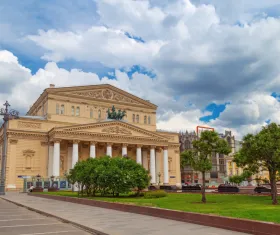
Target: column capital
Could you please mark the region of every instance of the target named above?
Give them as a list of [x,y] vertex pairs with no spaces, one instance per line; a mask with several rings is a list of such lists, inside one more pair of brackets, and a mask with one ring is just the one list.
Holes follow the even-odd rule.
[[56,143],[60,143],[62,141],[59,139],[54,139],[53,142]]
[[155,145],[151,145],[150,148],[151,149],[155,149],[157,147]]
[[168,146],[163,146],[163,150],[168,150]]
[[142,148],[143,146],[144,145],[138,144],[137,143],[137,148]]
[[96,141],[90,141],[90,145],[95,145],[99,142]]
[[128,144],[127,143],[123,143],[122,146],[123,147],[128,147]]
[[107,146],[112,146],[114,144],[111,142],[107,142]]
[[79,144],[80,141],[78,140],[73,140],[73,144]]

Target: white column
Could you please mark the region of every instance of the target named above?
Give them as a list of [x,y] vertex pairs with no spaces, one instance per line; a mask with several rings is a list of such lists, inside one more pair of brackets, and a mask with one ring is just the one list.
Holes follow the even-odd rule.
[[127,147],[128,145],[127,144],[123,144],[122,147],[122,156],[126,156],[127,154]]
[[69,171],[72,167],[72,159],[73,147],[70,145],[68,145],[67,158],[67,172],[69,172]]
[[73,145],[72,160],[72,167],[73,169],[76,163],[77,163],[79,159],[78,150],[78,146],[79,142],[77,141],[73,141]]
[[107,148],[106,155],[110,156],[111,158],[112,156],[112,144],[111,143],[107,143]]
[[155,184],[156,182],[155,162],[155,146],[151,146],[150,153],[150,170],[151,180],[151,184]]
[[96,158],[96,145],[95,147],[96,143],[97,142],[90,142],[90,158]]
[[142,165],[142,153],[141,149],[142,145],[137,145],[136,154],[136,161],[137,163]]
[[169,184],[169,176],[168,161],[168,151],[167,147],[164,147],[163,156],[164,173],[164,184]]
[[53,161],[54,147],[51,143],[49,146],[48,161],[48,177],[51,177],[53,174]]
[[54,143],[53,160],[53,176],[57,177],[60,176],[60,141],[55,141]]

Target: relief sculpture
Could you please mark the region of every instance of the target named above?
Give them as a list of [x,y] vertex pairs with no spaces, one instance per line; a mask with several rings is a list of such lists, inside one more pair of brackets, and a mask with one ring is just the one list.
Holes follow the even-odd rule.
[[116,127],[111,127],[105,128],[101,131],[104,132],[116,134],[126,134],[131,135],[132,133],[128,130],[124,128],[118,127],[120,126],[114,126]]

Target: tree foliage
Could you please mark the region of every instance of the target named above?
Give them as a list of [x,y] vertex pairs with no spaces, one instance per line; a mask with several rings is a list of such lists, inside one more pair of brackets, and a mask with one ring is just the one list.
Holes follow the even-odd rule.
[[217,153],[224,154],[228,154],[231,152],[231,148],[225,140],[220,138],[217,132],[211,131],[203,131],[199,139],[192,142],[193,146],[193,149],[184,151],[181,155],[181,167],[187,166],[191,166],[194,170],[202,173],[202,202],[204,203],[206,202],[205,189],[205,173],[210,171],[212,168],[212,163],[211,156]]
[[280,127],[276,123],[272,123],[262,129],[259,133],[255,135],[249,134],[244,137],[243,140],[242,146],[239,152],[234,155],[234,160],[238,166],[243,167],[247,170],[256,174],[260,171],[267,170],[269,173],[269,180],[271,185],[272,197],[272,204],[278,204],[277,197],[277,188],[276,184],[277,180],[277,172],[280,168]]
[[139,164],[132,160],[125,158],[120,157],[112,158],[105,156],[100,158],[90,158],[84,161],[78,162],[73,169],[71,169],[69,174],[67,177],[68,181],[73,184],[76,182],[81,190],[80,194],[85,194],[88,196],[95,196],[97,192],[103,195],[107,195],[111,194],[117,196],[121,193],[127,193],[136,188],[138,193],[142,190],[147,187],[148,187],[150,179],[147,171]]

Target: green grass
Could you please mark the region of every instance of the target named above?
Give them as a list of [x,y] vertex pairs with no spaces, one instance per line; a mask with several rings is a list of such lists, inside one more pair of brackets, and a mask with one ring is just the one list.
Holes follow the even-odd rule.
[[[147,206],[171,209],[189,212],[194,212],[208,214],[212,214],[231,217],[273,222],[280,223],[280,205],[275,206],[271,205],[271,198],[268,196],[259,196],[237,195],[221,195],[207,194],[207,203],[205,204],[200,203],[201,198],[201,194],[168,194],[167,197],[155,199],[146,199],[142,197],[138,198],[134,197],[126,197],[122,196],[118,198],[112,197],[95,197],[90,199],[112,202],[116,202],[132,204],[143,206]],[[43,194],[77,197],[77,192],[59,191],[61,192],[48,192]]]

